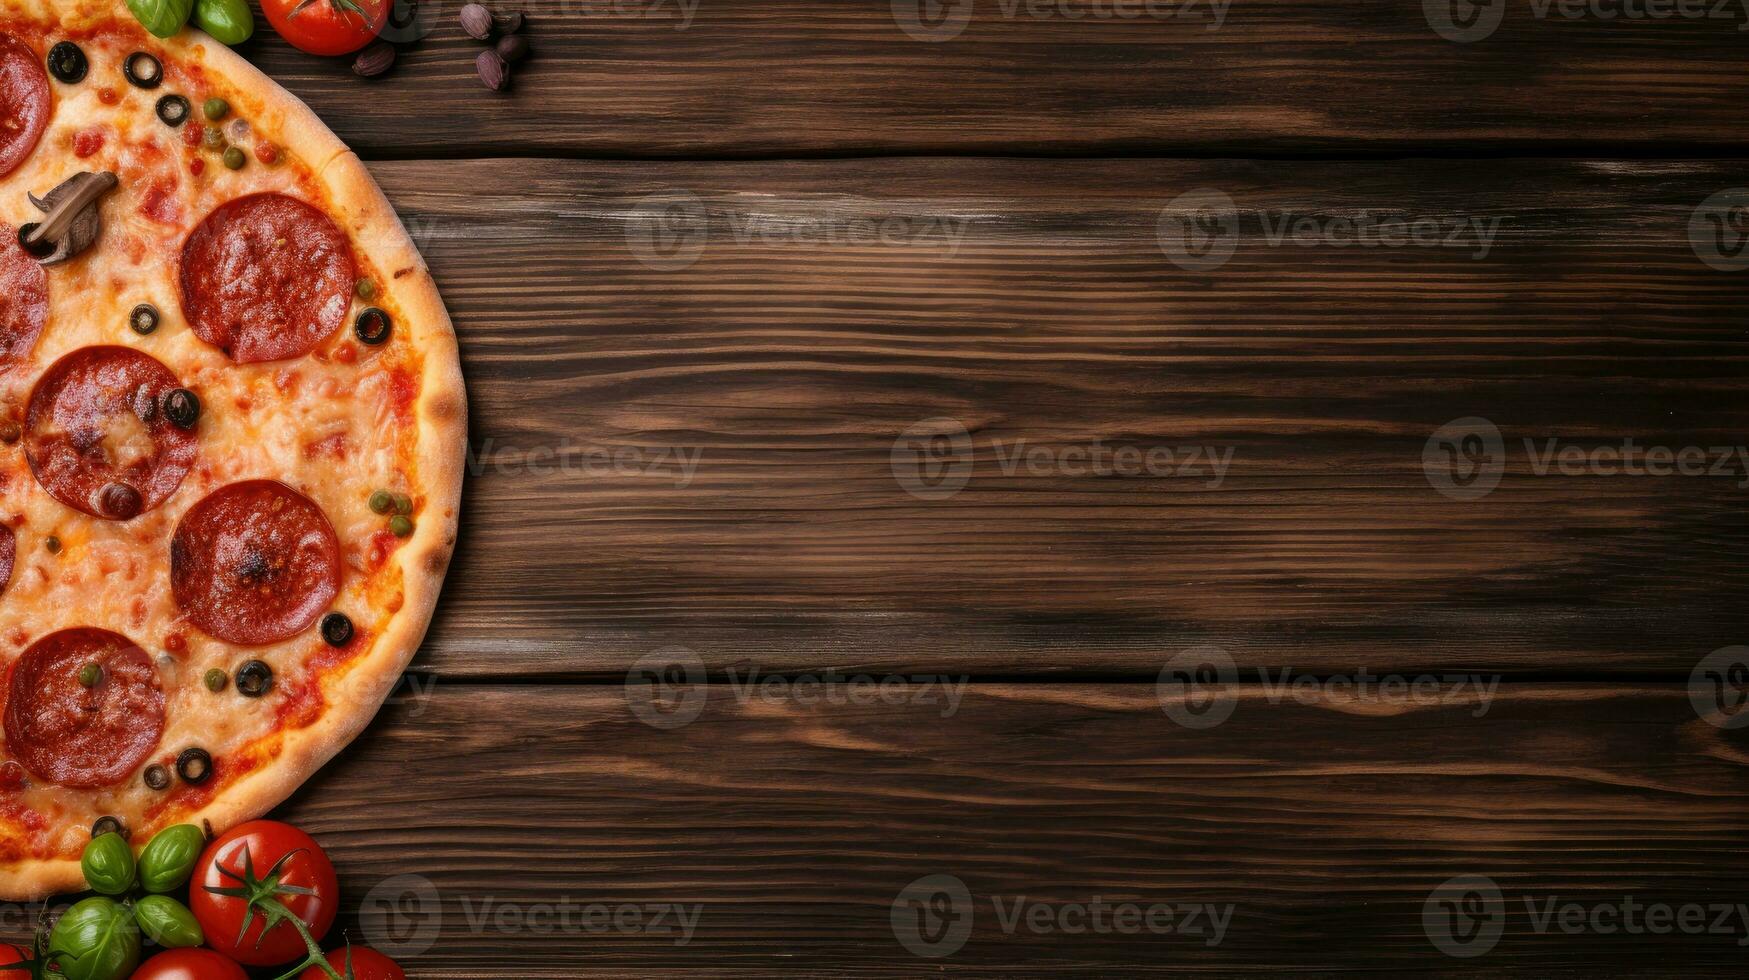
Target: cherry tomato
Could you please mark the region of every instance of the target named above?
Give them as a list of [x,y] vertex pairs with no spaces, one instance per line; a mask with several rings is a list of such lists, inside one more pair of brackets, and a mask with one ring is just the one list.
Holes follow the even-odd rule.
[[267,20],[284,39],[300,50],[311,54],[328,56],[348,54],[359,50],[375,38],[383,28],[393,5],[393,0],[263,0],[262,7]]
[[[16,946],[6,943],[0,943],[0,966],[30,962],[32,958]],[[24,971],[10,970],[0,970],[0,979],[14,977],[25,977],[30,975]]]
[[263,934],[264,919],[258,910],[250,919],[247,931],[241,931],[249,903],[244,898],[216,893],[211,889],[251,888],[265,892],[275,874],[279,885],[308,890],[311,894],[278,891],[275,899],[306,923],[313,938],[319,941],[333,923],[338,907],[339,886],[331,861],[312,837],[287,824],[261,819],[239,825],[212,842],[198,860],[190,889],[190,906],[205,933],[207,945],[246,965],[277,965],[306,955],[305,943],[292,923],[282,922]]
[[[330,950],[325,955],[328,962],[341,976],[346,976],[348,952],[353,980],[405,980],[406,976],[401,967],[388,957],[368,947],[352,946],[349,951],[346,947]],[[319,967],[311,966],[299,975],[298,980],[332,980]]]
[[238,964],[214,951],[201,948],[180,948],[165,951],[149,959],[132,974],[129,980],[248,980],[246,973]]

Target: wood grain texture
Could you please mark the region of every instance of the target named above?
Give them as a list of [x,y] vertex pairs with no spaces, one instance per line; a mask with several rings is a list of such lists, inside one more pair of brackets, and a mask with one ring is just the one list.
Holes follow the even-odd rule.
[[[1741,176],[1737,163],[1349,162],[896,160],[655,165],[540,161],[381,164],[375,169],[424,249],[458,323],[473,407],[474,460],[461,549],[421,667],[445,676],[620,675],[643,654],[677,643],[712,667],[1149,675],[1188,645],[1218,643],[1240,663],[1328,670],[1462,668],[1590,677],[1639,670],[1683,678],[1702,655],[1746,636],[1742,460],[1732,476],[1538,475],[1531,453],[1547,446],[1736,447],[1749,424],[1742,311],[1749,279],[1704,266],[1687,238],[1695,205]],[[1281,222],[1351,220],[1365,214],[1500,223],[1488,247],[1338,247],[1278,237]],[[1436,428],[1467,415],[1490,418],[1504,434],[1504,480],[1481,500],[1450,500],[1430,485],[1422,454]],[[1221,188],[1240,213],[1235,255],[1217,271],[1185,271],[1162,252],[1155,223],[1165,203],[1193,188]],[[947,499],[918,499],[895,478],[894,443],[914,423],[944,416],[964,425],[971,445],[966,487]],[[1102,474],[1016,463],[1018,450],[1205,446],[1233,454],[1227,474]],[[703,217],[690,265],[651,264],[649,195],[677,193]]]
[[1740,107],[1749,93],[1749,55],[1741,6],[1705,0],[1723,16],[1647,19],[1535,15],[1542,2],[1506,0],[1499,28],[1486,40],[1461,45],[1431,30],[1421,2],[1332,4],[1303,0],[1234,0],[1216,30],[1209,2],[1114,1],[1143,16],[1099,17],[1114,0],[976,0],[964,31],[943,44],[912,40],[897,24],[892,0],[522,0],[498,5],[528,11],[535,58],[517,69],[513,96],[493,95],[477,82],[472,63],[480,47],[460,32],[456,0],[427,0],[436,29],[403,53],[393,75],[368,83],[351,75],[349,60],[304,57],[266,30],[244,53],[314,108],[366,158],[503,155],[674,157],[970,153],[1119,154],[1450,151],[1570,151],[1609,144],[1615,152],[1669,153],[1670,146],[1743,148]]
[[[1317,971],[1364,963],[1375,970],[1711,975],[1740,971],[1742,923],[1731,936],[1538,935],[1522,901],[1745,903],[1749,788],[1744,736],[1699,721],[1680,686],[1511,685],[1488,705],[1465,693],[1447,704],[1338,697],[1273,702],[1252,686],[1222,726],[1193,732],[1165,717],[1149,685],[971,685],[954,711],[939,703],[825,704],[803,691],[742,700],[715,684],[695,722],[663,731],[636,721],[617,686],[501,687],[442,683],[388,710],[363,739],[313,781],[281,814],[313,832],[337,861],[351,914],[365,906],[364,936],[378,937],[391,920],[369,891],[392,875],[421,874],[436,890],[442,920],[431,949],[404,961],[418,978],[668,976],[693,970],[812,976],[914,976],[944,968],[1003,975],[1141,971]],[[1053,902],[1232,903],[1232,921],[1219,945],[1180,935],[1004,935],[990,902],[996,896]],[[1489,956],[1460,963],[1430,946],[1420,920],[1428,892],[1455,874],[1489,875],[1508,899],[1505,933]],[[895,941],[888,915],[900,888],[928,873],[959,876],[977,902],[970,941],[947,960],[917,960]],[[529,907],[573,903],[701,905],[691,943],[644,932],[577,935],[518,926]],[[416,927],[431,909],[408,900],[398,906]]]

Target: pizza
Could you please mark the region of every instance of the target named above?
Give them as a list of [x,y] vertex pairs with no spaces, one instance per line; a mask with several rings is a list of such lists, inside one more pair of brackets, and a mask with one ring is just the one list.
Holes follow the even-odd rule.
[[19,899],[80,888],[79,853],[95,831],[117,829],[139,846],[161,827],[193,821],[217,832],[276,806],[367,724],[405,669],[428,624],[454,543],[467,420],[452,325],[419,253],[361,162],[302,104],[219,43],[191,29],[159,41],[108,0],[0,0],[0,665],[0,898]]

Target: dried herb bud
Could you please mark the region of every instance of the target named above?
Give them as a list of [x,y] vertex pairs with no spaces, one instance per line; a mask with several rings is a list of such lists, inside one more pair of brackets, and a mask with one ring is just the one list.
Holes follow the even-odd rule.
[[527,39],[520,35],[511,35],[500,38],[495,47],[495,52],[507,63],[515,63],[528,55],[529,51]]
[[503,91],[509,86],[510,74],[508,63],[494,50],[488,50],[481,53],[476,60],[476,68],[482,83],[489,89],[496,91]]
[[362,77],[375,77],[386,73],[396,61],[396,48],[386,41],[377,41],[364,49],[356,58],[353,67],[354,73]]
[[479,3],[470,3],[463,6],[459,13],[459,20],[465,32],[474,39],[483,41],[489,39],[494,27],[494,18],[490,11]]
[[512,35],[520,31],[524,25],[524,15],[516,10],[505,14],[497,15],[494,19],[494,25],[498,33],[502,35]]

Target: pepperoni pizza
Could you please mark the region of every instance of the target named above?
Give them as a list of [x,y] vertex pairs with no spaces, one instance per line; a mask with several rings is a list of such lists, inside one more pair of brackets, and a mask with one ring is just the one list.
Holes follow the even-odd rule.
[[454,541],[465,436],[465,405],[453,329],[419,254],[362,164],[303,106],[223,46],[191,30],[159,41],[110,0],[0,0],[0,667],[0,897],[20,898],[79,887],[78,855],[94,829],[118,828],[140,843],[168,824],[205,821],[215,832],[275,806],[364,727],[402,673],[426,629]]

